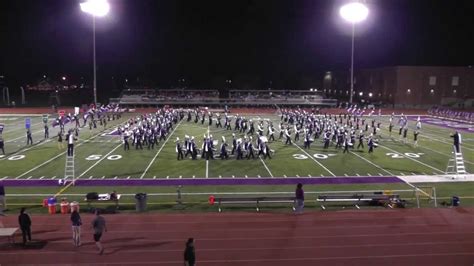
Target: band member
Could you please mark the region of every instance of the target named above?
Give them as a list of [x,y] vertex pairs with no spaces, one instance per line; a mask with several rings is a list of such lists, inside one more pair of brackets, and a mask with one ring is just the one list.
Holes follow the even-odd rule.
[[417,141],[418,143],[418,138],[419,132],[420,131],[416,130],[414,132],[414,146],[417,147],[418,145]]
[[33,143],[31,130],[29,129],[28,128],[26,133],[27,135],[27,145],[32,145]]
[[177,137],[176,142],[176,147],[175,149],[177,153],[177,160],[181,160],[184,159],[184,156],[181,143],[179,139],[179,137]]
[[362,129],[359,134],[359,142],[357,148],[358,150],[361,146],[362,148],[363,150],[364,148],[364,143],[363,145],[364,139],[364,135],[362,131]]
[[238,160],[243,159],[243,153],[242,148],[241,141],[240,139],[238,140],[236,145],[237,145],[236,149],[237,157],[236,159]]
[[271,156],[271,150],[267,142],[261,142],[264,143],[264,158],[262,159],[266,159],[266,157],[269,157],[267,158],[272,159]]
[[227,144],[224,136],[222,136],[222,141],[220,149],[220,157],[223,161],[223,159],[228,159],[229,155],[228,156],[227,148],[228,144]]
[[292,144],[291,137],[291,133],[289,129],[289,125],[284,131],[284,132],[286,139],[285,144],[290,144],[290,145]]
[[45,139],[49,138],[49,128],[47,124],[45,124],[44,127],[44,137]]
[[374,139],[373,141],[372,134],[370,137],[369,135],[368,144],[369,149],[368,153],[372,153],[373,152],[373,148],[375,147]]
[[123,140],[124,146],[124,150],[130,150],[129,140],[130,136],[130,134],[128,130],[126,130],[123,134]]
[[270,124],[268,128],[269,141],[275,141],[274,134],[274,132],[273,125]]
[[253,149],[252,139],[251,138],[247,146],[247,159],[250,159],[251,156],[253,160],[254,158],[255,160],[255,157]]
[[282,138],[284,134],[283,123],[280,123],[279,126],[279,130],[280,134],[279,135],[279,139],[283,139]]
[[403,129],[403,142],[406,143],[407,143],[407,138],[408,124],[406,124]]
[[237,145],[237,141],[235,135],[235,133],[233,133],[232,136],[233,140],[232,141],[232,146],[233,146],[232,148],[231,155],[234,155],[235,150],[236,152]]
[[304,148],[306,149],[310,149],[311,139],[310,140],[311,134],[309,132],[305,132],[304,141]]

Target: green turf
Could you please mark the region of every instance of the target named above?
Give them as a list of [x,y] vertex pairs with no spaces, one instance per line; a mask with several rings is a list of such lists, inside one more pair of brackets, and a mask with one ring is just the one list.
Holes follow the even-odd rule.
[[[209,131],[219,143],[216,148],[219,148],[222,135],[230,144],[234,132],[215,128],[214,124],[208,128],[207,119],[204,124],[184,121],[177,125],[167,141],[161,141],[154,150],[137,150],[133,147],[128,151],[124,151],[120,139],[114,136],[102,136],[104,128],[100,126],[96,129],[82,128],[80,134],[80,139],[76,145],[75,161],[76,175],[82,179],[95,178],[161,178],[198,178],[263,177],[326,176],[379,176],[425,174],[430,175],[444,172],[451,156],[452,140],[449,136],[453,130],[424,123],[419,139],[419,146],[414,148],[412,138],[414,122],[410,121],[408,144],[400,143],[398,135],[398,130],[396,126],[390,138],[388,131],[388,118],[383,116],[380,144],[373,154],[367,153],[367,149],[353,149],[349,154],[344,154],[333,146],[326,150],[322,148],[321,140],[315,140],[310,150],[303,150],[302,140],[292,145],[285,145],[280,139],[270,143],[270,147],[275,151],[271,159],[263,160],[258,159],[237,161],[232,157],[228,160],[215,159],[207,162],[203,159],[176,161],[175,140],[178,136],[182,141],[185,135],[195,136],[199,148],[202,143],[203,135]],[[0,158],[0,178],[39,179],[60,178],[64,173],[65,158],[64,151],[58,149],[56,140],[57,128],[50,127],[50,142],[43,142],[43,127],[40,116],[31,117],[34,146],[25,146],[26,136],[24,126],[24,116],[0,116],[0,122],[6,125],[3,135],[6,142],[7,157]],[[438,196],[446,198],[456,195],[472,197],[473,183],[439,183],[430,185],[438,188]],[[216,192],[221,191],[246,191],[254,189],[261,191],[292,191],[294,187],[278,186],[232,187],[218,186],[208,187],[185,188],[183,192],[188,191]],[[469,173],[474,172],[474,133],[462,133],[465,164]],[[150,188],[134,187],[118,187],[120,193],[151,192],[176,192],[174,187],[154,187]],[[376,185],[337,185],[335,186],[317,186],[313,189],[344,190],[347,186],[354,190],[371,188],[384,189]],[[281,119],[276,115],[246,115],[253,120],[270,119],[277,125]],[[58,188],[23,188],[17,191],[36,191],[30,193],[54,193]],[[120,120],[108,122],[108,131],[134,114],[127,114]],[[82,193],[89,192],[90,188],[73,188],[66,193]],[[163,197],[163,202],[174,201],[175,196]],[[193,198],[189,199],[205,202],[205,196]],[[10,161],[13,155],[24,158]],[[113,187],[100,189],[104,192],[111,191]],[[9,193],[15,193],[16,188],[8,188]],[[466,198],[464,202],[471,204],[473,200]],[[307,191],[312,190],[313,186],[307,186]],[[236,132],[238,138],[245,136]],[[407,187],[403,184],[391,186]],[[133,198],[129,198],[129,203],[133,203]],[[156,203],[160,203],[162,199],[156,199]],[[25,204],[32,199],[25,199]],[[278,139],[278,131],[274,135]]]

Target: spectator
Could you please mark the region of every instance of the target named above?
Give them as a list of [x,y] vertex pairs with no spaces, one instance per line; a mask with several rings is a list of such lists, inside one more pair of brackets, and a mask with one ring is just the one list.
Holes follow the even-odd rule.
[[25,208],[21,208],[20,214],[18,218],[20,228],[22,232],[23,241],[23,245],[26,245],[27,240],[30,241],[31,241],[31,220],[29,215],[25,213]]
[[296,205],[296,210],[295,210],[297,214],[299,214],[303,213],[304,203],[304,196],[303,185],[300,183],[298,183],[297,186],[295,193],[296,198],[296,202],[297,206]]
[[1,213],[7,209],[6,203],[5,190],[4,186],[3,181],[0,180],[0,203],[1,207],[0,208],[0,213]]
[[81,218],[77,209],[73,209],[72,213],[70,218],[72,223],[73,239],[74,246],[78,247],[81,246],[81,228],[82,222]]
[[186,243],[186,247],[184,253],[184,258],[185,266],[194,266],[195,264],[195,256],[194,239],[190,237]]
[[0,134],[0,150],[2,150],[3,155],[5,155],[4,144],[4,140],[2,134]]
[[94,231],[94,235],[93,235],[95,243],[99,250],[99,254],[102,255],[104,251],[104,249],[100,241],[103,233],[104,231],[107,232],[106,223],[105,219],[100,215],[100,212],[97,208],[95,211],[96,218],[93,220],[92,225]]

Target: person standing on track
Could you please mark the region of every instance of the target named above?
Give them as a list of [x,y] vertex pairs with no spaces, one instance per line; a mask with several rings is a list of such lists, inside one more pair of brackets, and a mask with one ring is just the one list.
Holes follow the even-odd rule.
[[100,241],[103,233],[104,231],[107,232],[106,222],[104,218],[100,215],[100,212],[97,208],[95,211],[96,218],[93,220],[92,225],[94,231],[94,235],[93,235],[95,243],[99,250],[99,254],[102,255],[104,251],[104,249]]
[[296,203],[297,204],[295,212],[297,214],[301,214],[303,213],[304,203],[304,192],[302,183],[298,183],[297,186],[295,193]]
[[0,214],[7,209],[6,203],[5,188],[2,180],[0,180],[0,206],[1,204],[0,210]]
[[31,241],[31,220],[30,216],[26,213],[25,212],[25,208],[21,208],[19,217],[18,218],[20,228],[22,232],[23,241],[23,245],[26,245],[27,240],[30,241]]
[[74,246],[77,247],[81,246],[81,229],[82,221],[78,211],[76,210],[78,209],[74,209],[71,214],[70,219],[72,223],[73,239]]
[[189,238],[186,243],[186,247],[184,253],[184,258],[185,266],[192,266],[196,265],[195,249],[194,244],[194,240],[193,238]]

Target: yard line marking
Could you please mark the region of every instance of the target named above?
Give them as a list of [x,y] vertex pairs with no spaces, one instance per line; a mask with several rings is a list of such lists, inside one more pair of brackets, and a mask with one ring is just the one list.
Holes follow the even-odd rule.
[[[63,152],[62,152],[50,159],[40,164],[25,172],[18,176],[18,178],[30,173],[30,172],[34,171],[43,166],[60,157],[61,156],[66,154],[66,151],[65,151]],[[76,145],[76,148],[88,142],[94,138],[98,137],[101,133],[100,131],[99,133],[98,133],[94,135],[82,142]]]
[[347,176],[349,175],[345,173],[344,176],[348,177]]
[[261,178],[261,176],[259,175],[256,176],[259,178]]
[[130,179],[130,176],[129,176],[125,179]]
[[259,156],[260,161],[261,161],[265,168],[272,178],[274,177],[270,170],[262,158]]
[[235,175],[232,175],[232,178],[235,178]]
[[404,176],[405,174],[402,172],[400,172],[400,175]]
[[415,159],[404,155],[404,154],[398,152],[392,149],[382,145],[378,145],[381,147],[388,150],[398,154],[401,156],[402,156],[418,163],[430,168],[434,170],[444,174],[444,171],[443,171],[432,166]]
[[286,177],[287,179],[287,175],[283,175],[285,179]]
[[222,176],[219,176],[219,178],[222,178]]
[[8,178],[8,176],[6,176],[1,179],[4,180]]
[[38,179],[42,180],[44,177],[45,176],[42,176]]
[[89,180],[91,180],[93,177],[94,176],[89,176]]
[[166,176],[166,179],[169,179],[169,176]]
[[309,175],[307,176],[310,178],[313,176]]
[[322,177],[324,177],[324,175],[322,174],[319,175]]
[[298,178],[301,176],[297,175],[295,176]]
[[32,176],[30,176],[27,178],[28,180],[32,178]]
[[[448,155],[445,153],[440,152],[436,150],[426,147],[422,146],[418,146],[418,148],[426,149],[439,154],[449,158],[452,158],[452,156]],[[474,166],[474,162],[469,161],[465,160],[463,161],[468,164],[473,164]]]
[[[27,138],[25,136],[21,136],[19,137],[5,141],[5,143],[16,142],[16,140],[23,138]],[[42,130],[38,130],[40,131],[36,131],[31,133],[32,135],[35,134],[42,132],[44,131]]]
[[176,126],[165,141],[155,155],[152,160],[147,167],[143,173],[142,173],[141,177],[144,177],[147,172],[158,156],[161,152],[163,148],[164,148],[166,144],[171,138],[175,131],[179,126],[182,122],[184,120],[181,120]]
[[[50,138],[49,140],[48,138],[47,140],[39,142],[38,144],[30,145],[32,146],[27,146],[12,154],[8,155],[8,156],[1,159],[0,160],[0,161],[5,160],[11,157],[27,151],[31,149],[35,148],[44,144],[51,142]],[[20,145],[19,145],[17,146],[22,146]]]
[[122,145],[123,144],[119,144],[113,149],[105,155],[98,160],[91,166],[78,176],[75,178],[78,179],[84,175],[96,166],[105,159],[112,153]]
[[245,178],[248,178],[247,174],[246,176],[245,174]]
[[50,179],[52,180],[56,179],[56,176],[54,176]]
[[378,173],[379,176],[383,176],[383,174],[382,173]]
[[153,179],[156,179],[156,176],[154,176]]
[[114,179],[117,179],[118,177],[119,176],[115,176]]
[[336,175],[327,168],[322,164],[318,161],[312,156],[300,147],[294,143],[292,144],[295,146],[303,152],[310,158],[324,169],[333,176],[335,177]]
[[356,176],[360,177],[361,176],[357,173],[356,172]]
[[205,177],[208,178],[209,174],[209,160],[206,160],[206,168]]
[[102,176],[101,179],[105,179],[105,176]]
[[195,178],[195,175],[193,175],[192,178]]
[[364,157],[358,154],[351,151],[349,152],[352,154],[353,154],[359,158],[374,166],[379,169],[383,171],[392,176],[396,176],[394,174],[389,171],[385,169],[379,165],[376,164]]
[[371,174],[369,173],[366,175],[371,176]]
[[182,176],[180,174],[179,179],[182,179]]

